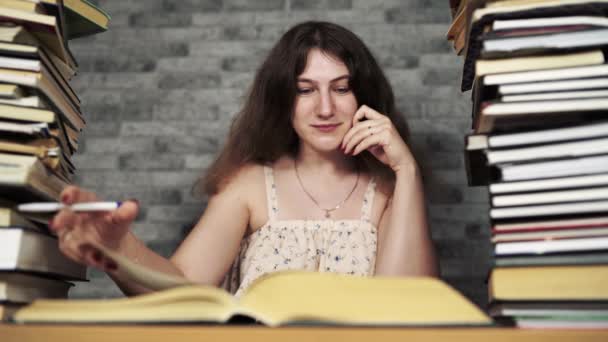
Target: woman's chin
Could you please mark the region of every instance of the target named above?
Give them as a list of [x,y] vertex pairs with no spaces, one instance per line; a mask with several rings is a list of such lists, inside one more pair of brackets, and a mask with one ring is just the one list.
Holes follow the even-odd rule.
[[340,152],[338,153],[343,153],[340,147],[340,144],[338,143],[336,144],[330,144],[332,145],[327,144],[320,146],[315,146],[314,149],[320,153],[335,153]]
[[333,153],[338,152],[342,153],[341,146],[342,140],[337,137],[323,137],[312,140],[307,144],[311,149],[320,153]]

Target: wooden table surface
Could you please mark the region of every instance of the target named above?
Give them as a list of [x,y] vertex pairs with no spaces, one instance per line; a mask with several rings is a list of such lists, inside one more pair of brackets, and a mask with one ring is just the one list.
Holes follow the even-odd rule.
[[22,325],[0,324],[0,342],[23,342],[34,341],[55,342],[78,341],[130,342],[141,341],[149,342],[206,341],[239,341],[254,342],[291,341],[314,342],[327,341],[336,342],[345,341],[349,342],[364,341],[380,342],[399,341],[415,341],[420,340],[450,342],[467,341],[494,342],[507,341],[511,342],[542,341],[552,342],[571,341],[608,341],[608,330],[577,330],[565,329],[539,330],[489,327],[479,328],[377,328],[347,327],[293,327],[271,328],[259,326],[217,325],[72,325]]

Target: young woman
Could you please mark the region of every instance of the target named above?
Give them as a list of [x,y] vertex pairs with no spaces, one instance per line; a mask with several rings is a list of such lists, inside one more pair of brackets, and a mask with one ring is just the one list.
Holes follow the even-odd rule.
[[[416,162],[394,123],[398,119],[391,87],[369,50],[355,34],[338,25],[322,22],[307,22],[295,26],[283,35],[259,69],[243,109],[235,119],[225,146],[201,183],[210,198],[205,213],[171,258],[167,260],[149,249],[128,230],[139,209],[136,201],[128,201],[111,213],[75,213],[65,209],[55,216],[49,226],[58,233],[61,251],[75,260],[105,269],[127,295],[148,291],[114,274],[116,265],[84,247],[89,240],[100,243],[140,263],[163,272],[181,275],[201,284],[224,285],[237,296],[260,275],[281,270],[294,269],[351,274],[366,276],[379,275],[437,275],[437,263],[426,220],[422,185]],[[95,194],[70,186],[62,194],[62,202],[69,203],[95,200]]]

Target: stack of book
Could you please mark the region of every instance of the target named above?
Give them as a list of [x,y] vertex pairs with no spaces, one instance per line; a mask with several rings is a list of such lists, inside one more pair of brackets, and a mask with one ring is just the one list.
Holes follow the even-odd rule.
[[[491,204],[490,215],[495,262],[489,278],[490,312],[494,317],[511,321],[522,327],[608,327],[608,167],[608,66],[606,59],[608,48],[608,1],[576,0],[549,1],[529,0],[510,0],[502,1],[462,0],[452,2],[454,20],[447,35],[454,43],[456,52],[465,51],[464,68],[461,89],[465,91],[472,89],[473,110],[472,131],[465,136],[465,155],[469,184],[488,186]],[[463,31],[466,35],[463,44],[456,39]]]
[[48,218],[23,214],[16,210],[16,205],[26,202],[57,201],[63,188],[70,183],[75,170],[70,158],[78,147],[78,137],[85,124],[80,108],[80,100],[68,82],[76,72],[77,65],[67,45],[69,39],[106,31],[109,17],[85,0],[2,0],[0,4],[0,321],[6,320],[17,308],[38,298],[66,298],[72,280],[86,280],[86,268],[67,259],[59,250],[57,241],[47,228]]

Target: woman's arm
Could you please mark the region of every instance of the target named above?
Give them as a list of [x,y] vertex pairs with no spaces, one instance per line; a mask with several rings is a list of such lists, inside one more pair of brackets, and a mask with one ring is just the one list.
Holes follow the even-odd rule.
[[226,273],[231,266],[239,251],[241,242],[249,225],[250,213],[247,196],[255,195],[254,187],[262,177],[260,168],[255,166],[246,166],[241,169],[225,187],[217,194],[211,197],[204,214],[196,225],[171,258],[172,262],[181,270],[187,278],[202,284],[220,285]]
[[[173,275],[184,276],[183,272],[174,264],[167,259],[151,250],[131,232],[129,231],[125,237],[121,242],[118,252],[132,261],[160,272]],[[103,268],[125,295],[132,296],[150,292],[150,290],[135,283],[131,282],[127,279],[122,278],[119,274],[114,272],[114,268],[106,266]]]
[[[242,238],[248,226],[249,218],[249,211],[245,197],[252,182],[247,182],[248,178],[255,177],[252,166],[241,170],[221,191],[210,198],[204,213],[195,226],[168,261],[164,258],[153,252],[131,234],[131,241],[130,246],[124,249],[127,256],[139,263],[170,274],[179,274],[196,283],[219,286],[238,252]],[[118,286],[127,294],[141,293],[142,289],[113,277]]]
[[396,179],[392,196],[383,214],[379,225],[377,258],[376,263],[376,275],[416,275],[438,276],[438,264],[431,239],[426,217],[424,194],[421,178],[416,164],[412,161],[409,166],[400,168],[396,173]]
[[[103,216],[62,210],[54,219],[52,225],[58,236],[62,252],[76,261],[100,268],[108,273],[126,295],[135,295],[150,291],[119,276],[119,272],[114,272],[116,267],[110,260],[104,260],[92,250],[85,248],[90,241],[103,245],[116,251],[137,263],[161,272],[183,276],[197,283],[215,285],[219,285],[237,254],[241,240],[248,226],[249,218],[249,211],[246,198],[252,187],[250,177],[260,177],[254,173],[255,167],[243,167],[220,192],[211,197],[204,214],[170,259],[160,256],[150,249],[130,231],[130,226],[137,213],[137,205],[133,203],[122,206],[114,212]],[[95,195],[71,186],[66,192],[67,203],[83,202],[95,200]]]
[[366,150],[383,163],[392,169],[395,174],[396,180],[387,207],[384,211],[379,226],[378,247],[376,265],[376,275],[423,275],[438,276],[437,262],[430,236],[426,218],[424,195],[421,179],[416,163],[409,149],[388,117],[379,113],[373,109],[363,105],[357,111],[353,117],[353,126],[345,136],[342,145],[346,154],[356,155]]

